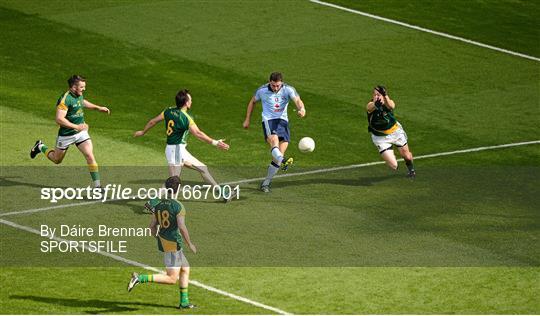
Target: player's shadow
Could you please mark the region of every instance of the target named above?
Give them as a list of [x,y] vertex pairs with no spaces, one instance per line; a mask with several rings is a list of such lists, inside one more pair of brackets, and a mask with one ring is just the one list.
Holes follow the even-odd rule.
[[[127,182],[131,184],[149,185],[153,185],[156,187],[161,187],[165,182],[167,178],[162,178],[164,179],[143,179],[131,180]],[[202,185],[207,184],[201,182],[186,180],[181,180],[182,185],[187,185],[191,186],[198,185]]]
[[282,188],[292,186],[297,186],[315,184],[330,184],[346,186],[372,186],[390,179],[395,179],[397,175],[393,174],[389,174],[391,175],[379,176],[362,177],[352,178],[315,178],[295,180],[283,181],[285,182],[276,181],[271,185],[275,188]]
[[67,307],[89,308],[83,312],[90,314],[105,314],[127,312],[132,312],[141,309],[137,306],[149,306],[171,309],[177,309],[173,306],[149,303],[145,302],[121,301],[110,301],[94,299],[85,299],[67,298],[26,295],[11,295],[10,299],[30,300],[41,303],[45,303],[53,305],[59,305]]
[[[20,176],[10,176],[6,177],[0,177],[0,187],[5,187],[24,186],[33,188],[37,188],[41,189],[45,186],[37,183],[32,183],[24,181],[20,181],[12,180],[17,178],[18,179],[23,178]],[[56,189],[56,187],[66,189],[64,188],[68,188],[64,186],[55,186]]]
[[[110,204],[124,206],[130,208],[133,213],[139,215],[147,215],[151,213],[144,208],[145,201],[135,200],[122,200],[120,201],[114,201],[107,203]],[[221,203],[226,204],[221,200],[208,199],[206,200],[197,200],[192,199],[187,201],[187,202],[200,203]],[[245,200],[246,198],[242,196],[239,200]],[[180,199],[179,199],[180,202],[186,202]]]
[[136,200],[121,200],[119,201],[113,201],[108,203],[110,204],[124,206],[130,208],[133,212],[134,213],[140,215],[147,215],[151,213],[145,209],[144,206],[145,202],[144,201]]

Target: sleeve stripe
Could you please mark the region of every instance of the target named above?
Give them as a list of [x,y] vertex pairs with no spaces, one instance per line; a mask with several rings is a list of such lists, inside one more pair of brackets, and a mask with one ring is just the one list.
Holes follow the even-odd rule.
[[188,113],[184,112],[184,113],[188,119],[189,123],[189,127],[190,126],[196,123],[194,121]]
[[60,101],[57,105],[57,109],[62,110],[68,111],[68,108],[65,103],[65,99],[66,99],[69,92],[68,90],[64,95]]

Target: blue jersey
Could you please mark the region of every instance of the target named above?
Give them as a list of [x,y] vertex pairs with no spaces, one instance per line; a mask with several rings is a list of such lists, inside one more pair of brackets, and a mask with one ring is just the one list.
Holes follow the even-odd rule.
[[299,96],[294,87],[288,85],[284,83],[281,88],[278,92],[273,92],[269,84],[266,84],[262,86],[256,91],[254,96],[256,101],[261,101],[262,105],[262,117],[263,121],[266,121],[274,119],[281,119],[288,121],[287,107],[290,100]]

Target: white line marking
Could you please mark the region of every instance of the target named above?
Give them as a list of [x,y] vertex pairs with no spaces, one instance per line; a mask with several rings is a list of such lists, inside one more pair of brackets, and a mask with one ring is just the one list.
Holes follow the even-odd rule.
[[[466,153],[473,152],[504,148],[536,144],[540,144],[540,140],[534,140],[536,141],[531,141],[488,146],[458,150],[446,152],[422,155],[414,157],[415,160]],[[303,172],[289,173],[277,175],[273,178],[280,178],[298,176],[331,172],[365,167],[375,165],[384,164],[384,161],[376,161],[367,163],[342,166],[307,171]],[[54,209],[79,206],[91,204],[102,203],[101,201],[93,201],[53,206],[41,208],[18,211],[8,212],[0,214],[0,217],[5,216],[31,213]],[[258,178],[253,178],[223,183],[224,184],[239,184],[255,182],[265,180],[263,176]],[[115,200],[108,200],[105,202],[113,201],[117,201]],[[403,161],[403,159],[399,159],[398,161]]]
[[[195,280],[190,280],[190,284],[227,297],[264,309],[283,315],[291,315],[291,314],[280,309],[257,302],[244,297],[233,294],[204,284]],[[139,262],[124,258],[120,256],[106,252],[93,252],[124,263],[158,273],[165,273],[165,272],[156,268],[143,264]],[[25,226],[6,220],[0,219],[0,223],[5,225],[41,236],[41,232],[33,228]],[[56,237],[51,238],[51,239],[62,242],[69,242],[69,240]],[[88,251],[88,247],[83,246],[79,247]]]
[[356,10],[333,4],[317,0],[310,0],[310,2],[317,4],[334,8],[371,18],[402,26],[424,32],[455,40],[485,48],[516,56],[536,61],[540,61],[540,58],[516,52],[482,43],[445,33],[432,30],[402,22]]
[[[414,157],[414,160],[430,158],[465,153],[482,151],[496,149],[528,145],[535,144],[540,144],[540,139],[535,141],[531,141],[498,145],[480,147],[454,151],[431,154],[422,155]],[[296,176],[314,174],[345,170],[358,168],[381,164],[384,164],[384,161],[376,161],[367,163],[336,167],[331,168],[314,170],[302,172],[292,173],[277,175],[273,178],[291,177]],[[228,184],[238,184],[264,180],[266,178],[253,178],[251,179],[247,179],[225,183]],[[403,159],[399,159],[398,161],[403,161]]]
[[49,210],[65,208],[75,206],[80,206],[93,204],[102,203],[100,199],[95,201],[91,201],[85,202],[75,203],[60,205],[56,205],[47,207],[32,209],[20,211],[7,212],[7,213],[0,214],[0,216],[4,216],[22,214],[31,213]]

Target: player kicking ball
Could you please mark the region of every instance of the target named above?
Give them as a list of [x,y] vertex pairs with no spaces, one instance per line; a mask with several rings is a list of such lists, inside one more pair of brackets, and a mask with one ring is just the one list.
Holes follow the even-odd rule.
[[250,125],[251,116],[255,105],[259,100],[262,104],[262,125],[265,141],[270,145],[272,160],[267,170],[267,175],[260,187],[261,191],[269,194],[272,179],[280,168],[285,172],[293,163],[293,157],[286,158],[285,155],[290,139],[290,135],[287,110],[289,101],[293,100],[296,106],[299,117],[303,118],[306,114],[306,112],[304,104],[294,87],[284,83],[282,73],[275,72],[270,75],[269,82],[257,89],[254,95],[249,102],[247,108],[246,117],[243,123],[243,128],[248,129]]
[[33,160],[41,151],[50,160],[56,164],[61,164],[70,145],[75,144],[86,159],[94,188],[100,188],[100,176],[98,166],[93,153],[93,145],[88,132],[89,127],[85,122],[83,108],[95,110],[110,114],[110,110],[106,107],[96,105],[84,99],[83,94],[86,89],[86,79],[79,75],[74,75],[68,79],[68,84],[69,90],[60,96],[56,104],[56,123],[60,126],[55,149],[50,149],[40,140],[36,141],[30,152],[30,156]]
[[393,111],[395,108],[395,103],[388,95],[384,86],[379,85],[374,88],[372,99],[367,105],[368,130],[371,134],[372,140],[374,144],[377,148],[382,158],[391,169],[398,170],[398,163],[394,154],[393,145],[397,147],[400,154],[403,158],[408,169],[407,177],[414,179],[416,175],[413,163],[413,156],[409,149],[407,135],[403,128],[394,116]]
[[[188,289],[190,268],[187,260],[183,253],[183,246],[186,245],[194,254],[197,251],[195,245],[191,242],[188,230],[185,223],[185,217],[186,211],[183,205],[174,199],[164,198],[166,199],[156,199],[149,201],[146,205],[153,214],[152,220],[149,226],[153,235],[157,237],[158,249],[164,254],[164,261],[166,268],[166,274],[138,274],[134,272],[128,284],[127,289],[129,293],[136,286],[141,283],[156,283],[170,285],[175,285],[179,279],[179,287],[180,291],[178,308],[183,309],[189,309],[197,307],[189,302]],[[180,179],[177,175],[167,178],[165,185],[168,193],[176,193],[180,186]]]
[[[178,92],[175,98],[176,107],[169,107],[163,111],[157,116],[148,121],[143,130],[134,132],[134,137],[140,137],[144,135],[159,122],[165,121],[166,142],[167,142],[165,153],[168,164],[170,176],[180,175],[183,166],[198,171],[201,175],[205,182],[213,186],[219,185],[209,171],[208,167],[191,154],[186,148],[188,135],[191,133],[200,140],[217,147],[218,149],[225,150],[229,150],[229,145],[222,140],[216,140],[211,138],[199,129],[197,125],[187,111],[191,109],[192,105],[192,96],[186,88]],[[231,192],[225,200],[226,203],[236,196]]]

